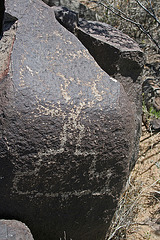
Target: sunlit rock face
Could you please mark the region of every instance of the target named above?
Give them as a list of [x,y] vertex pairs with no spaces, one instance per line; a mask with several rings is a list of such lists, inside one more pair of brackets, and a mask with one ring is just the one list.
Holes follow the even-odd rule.
[[[116,80],[105,73],[97,64],[82,44],[56,21],[53,9],[42,2],[37,0],[7,0],[6,5],[6,12],[18,19],[16,23],[16,34],[11,53],[9,68],[0,83],[0,161],[1,165],[0,172],[0,218],[17,219],[27,224],[31,231],[35,240],[58,240],[64,237],[64,230],[68,239],[85,240],[104,239],[119,198],[123,186],[129,173],[129,164],[134,151],[134,145],[135,123],[130,101],[121,84]],[[11,27],[3,35],[7,37]]]

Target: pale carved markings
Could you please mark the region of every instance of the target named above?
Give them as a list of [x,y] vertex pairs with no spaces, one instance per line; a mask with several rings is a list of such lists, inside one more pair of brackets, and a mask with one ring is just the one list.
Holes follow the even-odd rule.
[[[64,120],[67,119],[69,120],[63,124],[62,132],[60,134],[60,146],[58,150],[52,149],[48,149],[46,152],[42,151],[38,153],[38,159],[34,163],[33,170],[26,170],[24,171],[20,170],[16,172],[13,182],[13,191],[18,193],[22,195],[29,194],[32,196],[43,196],[55,198],[60,198],[62,202],[67,200],[69,197],[74,195],[80,197],[80,196],[89,195],[97,196],[110,194],[109,187],[108,189],[109,180],[111,173],[109,169],[107,173],[104,169],[104,173],[97,172],[96,167],[96,160],[97,154],[94,150],[86,151],[81,151],[81,141],[85,133],[85,129],[84,125],[80,123],[80,116],[81,112],[86,105],[85,102],[80,103],[78,107],[74,105],[70,112],[69,112],[68,116],[63,112],[60,106],[60,101],[59,103],[59,107],[57,107],[53,104],[51,109],[47,108],[51,106],[45,107],[40,105],[40,99],[38,108],[40,113],[42,114],[54,116],[62,116]],[[77,156],[81,156],[87,157],[85,156],[92,155],[92,161],[88,170],[88,175],[89,181],[93,181],[95,179],[99,179],[107,176],[107,181],[106,179],[105,184],[100,191],[91,191],[90,189],[86,189],[77,191],[63,192],[53,193],[49,191],[45,193],[43,192],[39,192],[36,188],[36,186],[34,190],[23,191],[23,189],[19,189],[19,184],[22,180],[30,176],[35,178],[39,176],[39,172],[44,162],[43,158],[49,156],[54,156],[60,154],[64,152],[64,147],[67,142],[72,139],[72,131],[77,131],[75,130],[79,130],[79,134],[76,140],[76,150],[74,154]],[[52,164],[53,165],[57,163],[53,160],[52,160],[45,163],[46,167],[52,168]],[[70,136],[68,135],[70,131]],[[36,157],[37,159],[37,154]]]
[[33,77],[33,74],[34,76],[33,71],[29,66],[26,66],[26,68],[30,73]]
[[[72,52],[69,52],[64,55],[64,58],[71,62],[75,61],[75,59],[79,59],[79,58],[83,57],[87,59],[92,60],[92,58],[89,54],[87,50],[83,49],[84,50],[79,50],[75,52],[76,51]],[[58,48],[56,53],[57,53],[59,54],[61,50],[62,49]]]
[[93,154],[92,162],[90,166],[88,172],[90,181],[91,179],[92,181],[95,177],[96,179],[97,174],[96,173],[96,154]]
[[62,110],[60,104],[60,102],[57,102],[58,106],[59,107],[55,106],[56,105],[52,103],[52,104],[49,102],[45,102],[45,106],[41,104],[41,99],[39,99],[36,95],[37,101],[37,109],[39,113],[39,114],[36,114],[34,114],[34,117],[39,117],[39,115],[40,114],[41,115],[50,115],[52,117],[57,117],[59,116],[63,118],[63,121],[66,117],[66,115]]
[[[32,190],[24,191],[19,189],[18,184],[24,179],[29,176],[34,178],[35,179],[38,175],[39,170],[38,168],[36,169],[35,167],[35,170],[22,172],[21,171],[17,171],[15,176],[13,180],[13,184],[12,191],[13,193],[17,193],[20,195],[28,195],[32,198],[33,197],[40,197],[42,196],[54,198],[59,198],[63,201],[61,202],[68,200],[71,196],[75,196],[79,197],[87,195],[98,196],[106,195],[110,195],[111,194],[111,190],[109,188],[110,177],[112,176],[112,170],[110,169],[106,170],[99,174],[98,172],[89,172],[89,174],[93,175],[92,177],[90,176],[89,180],[92,181],[95,177],[98,181],[101,177],[105,176],[106,179],[105,184],[101,189],[100,191],[96,191],[96,189],[93,191],[89,190],[91,189],[77,190],[65,192],[61,191],[57,192],[40,192],[39,190],[35,189],[31,191]],[[100,174],[102,175],[104,176],[100,176]],[[55,161],[54,164],[56,164]]]
[[70,81],[74,81],[74,79],[73,78],[67,79],[63,74],[59,73],[57,73],[57,76],[61,77],[63,79],[64,83],[65,84],[61,84],[61,91],[62,95],[66,102],[67,104],[70,99],[71,101],[71,98],[67,91],[68,86],[70,85]]
[[[89,155],[93,155],[93,159],[90,167],[88,172],[89,176],[89,180],[91,180],[91,181],[99,175],[96,171],[96,157],[97,153],[93,150],[89,151],[81,151],[81,141],[85,133],[85,129],[84,125],[80,123],[80,116],[81,112],[86,105],[84,101],[77,106],[74,105],[70,112],[69,113],[67,117],[60,107],[60,104],[58,108],[57,106],[56,108],[54,104],[52,104],[52,109],[50,108],[49,110],[50,104],[48,104],[48,107],[43,107],[45,106],[40,105],[40,100],[36,100],[39,101],[38,109],[40,114],[55,116],[60,116],[63,118],[64,122],[59,138],[60,138],[60,145],[59,149],[48,149],[46,152],[42,151],[38,153],[38,161],[36,161],[34,166],[34,170],[22,171],[20,170],[16,172],[15,177],[13,183],[13,191],[17,192],[20,194],[28,194],[29,192],[30,191],[25,191],[25,192],[19,189],[18,185],[22,179],[25,179],[25,177],[32,176],[36,177],[38,175],[42,165],[44,164],[43,157],[52,156],[59,154],[64,152],[64,147],[67,141],[73,140],[72,139],[72,132],[79,131],[79,133],[75,141],[76,141],[76,149],[74,154],[77,156],[83,155],[85,157]],[[63,199],[65,195],[65,197],[76,194],[76,195],[80,196],[81,195],[85,195],[85,193],[91,190],[84,190],[83,192],[81,191],[74,192],[60,193],[47,193],[46,192],[47,196],[55,197],[59,196]],[[57,164],[53,160],[51,161],[46,163],[48,167],[52,167],[49,165]],[[96,195],[105,194],[104,191],[102,194],[101,192],[97,193],[91,193],[91,192],[87,194],[92,194]],[[32,194],[36,194],[38,190],[34,189],[31,193]],[[46,195],[43,193],[38,193],[41,194]],[[65,122],[66,118],[68,120]]]
[[[83,155],[83,152],[79,152],[81,151],[79,150],[81,145],[81,141],[84,136],[85,132],[85,128],[83,124],[81,124],[80,119],[80,114],[83,108],[86,107],[86,103],[85,102],[81,102],[79,105],[79,106],[74,105],[68,114],[67,116],[66,113],[64,113],[60,107],[58,108],[56,107],[55,109],[54,105],[52,105],[53,109],[49,109],[46,107],[39,105],[38,104],[38,109],[40,114],[51,115],[52,117],[56,116],[57,117],[62,117],[63,121],[62,132],[61,132],[59,137],[60,139],[60,148],[56,150],[52,149],[50,149],[45,152],[39,152],[38,154],[40,158],[44,156],[56,155],[57,153],[61,153],[64,151],[64,147],[68,140],[69,141],[75,141],[76,148],[75,155]],[[73,138],[72,133],[75,133],[73,132],[77,132],[77,134],[76,139]],[[86,153],[89,154],[91,153]]]
[[59,34],[61,33],[57,30],[54,30],[53,34],[57,37],[61,39],[62,40],[64,40],[64,38],[62,34]]
[[[20,194],[36,194],[54,197],[60,196],[62,199],[66,199],[71,195],[79,196],[89,194],[96,196],[106,194],[106,188],[99,192],[92,192],[86,189],[82,191],[65,192],[55,193],[42,193],[35,189],[32,191],[24,191],[19,188],[18,184],[24,179],[30,176],[38,177],[42,165],[44,165],[44,158],[50,156],[55,156],[63,153],[67,142],[71,142],[71,145],[74,140],[75,149],[74,156],[83,156],[85,157],[91,155],[92,157],[92,161],[88,170],[88,176],[90,181],[101,176],[96,170],[96,159],[97,153],[93,150],[84,151],[81,147],[82,140],[85,135],[86,130],[84,124],[82,124],[82,119],[81,112],[86,108],[93,108],[98,101],[100,107],[100,103],[103,99],[103,97],[106,93],[107,88],[101,91],[99,91],[97,86],[97,82],[101,81],[104,77],[104,73],[102,71],[98,74],[96,79],[91,79],[87,82],[77,78],[77,79],[72,77],[68,78],[64,75],[59,72],[55,74],[61,78],[61,83],[59,87],[61,91],[62,96],[68,106],[69,106],[67,114],[62,110],[60,101],[55,104],[45,100],[46,99],[41,100],[38,96],[36,96],[37,108],[39,114],[32,112],[35,118],[37,118],[42,115],[48,115],[52,117],[61,117],[63,121],[62,122],[62,129],[59,135],[60,145],[58,149],[51,148],[46,151],[39,151],[35,159],[33,170],[23,170],[19,169],[15,174],[13,189],[16,192]],[[87,96],[83,93],[82,88],[80,88],[78,95],[81,96],[81,101],[75,106],[68,89],[71,82],[74,82],[78,85],[83,86],[81,85],[87,86],[91,91],[93,95],[93,100],[87,100]],[[45,84],[45,79],[40,79],[40,73],[34,70],[30,64],[26,64],[24,55],[22,58],[21,62],[20,81],[21,79],[20,87],[25,87],[24,72],[26,71],[31,75],[31,79],[36,76],[37,79]],[[48,71],[53,71],[54,61],[62,55],[62,51],[58,45],[56,50],[56,54],[54,57],[51,53],[47,52],[43,55],[43,60],[45,57],[50,64],[51,64],[50,68],[45,69]],[[76,53],[66,55],[67,60],[74,61],[78,58],[84,57],[89,59],[93,59],[89,55],[87,50],[80,50]],[[57,163],[53,159],[48,161],[45,165],[46,169]],[[87,120],[91,123],[91,118]],[[52,37],[48,35],[46,38]]]
[[96,83],[94,81],[93,84],[92,83],[91,88],[92,92],[97,100],[98,101],[102,101],[103,97],[102,96],[99,92],[96,87]]
[[22,57],[20,68],[19,75],[20,73],[20,81],[19,86],[23,88],[24,86],[25,88],[26,84],[24,78],[24,73],[25,69],[23,68],[24,62],[26,58],[25,58],[23,54]]
[[56,54],[56,58],[58,58],[63,54],[63,50],[61,49],[59,45],[56,47],[55,56]]

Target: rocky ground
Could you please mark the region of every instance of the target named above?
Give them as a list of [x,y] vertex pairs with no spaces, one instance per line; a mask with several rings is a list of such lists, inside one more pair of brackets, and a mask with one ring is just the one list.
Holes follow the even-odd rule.
[[126,189],[122,195],[120,202],[111,227],[110,233],[105,240],[111,240],[109,239],[118,240],[122,239],[131,240],[144,240],[142,239],[151,240],[156,240],[160,239],[160,132],[152,133],[147,131],[144,125],[142,127],[142,134],[140,142],[140,148],[139,157],[137,162],[135,166],[130,175]]
[[143,125],[142,130],[142,134],[140,144],[140,151],[138,160],[136,165],[131,174],[131,178],[130,182],[131,184],[131,188],[137,188],[137,193],[134,197],[135,201],[135,205],[133,208],[133,212],[134,216],[133,221],[127,231],[126,240],[132,240],[137,239],[141,240],[145,239],[149,240],[158,240],[160,237],[160,132],[156,133],[148,133]]

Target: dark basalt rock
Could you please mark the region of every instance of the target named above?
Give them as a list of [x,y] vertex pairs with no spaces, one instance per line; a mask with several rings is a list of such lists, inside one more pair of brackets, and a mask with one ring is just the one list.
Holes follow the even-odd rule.
[[23,223],[15,220],[0,220],[0,239],[3,240],[34,240],[32,235],[30,231],[27,226]]
[[68,239],[84,240],[104,239],[120,195],[129,173],[129,164],[133,155],[135,126],[134,117],[130,101],[121,84],[114,79],[109,77],[96,63],[76,37],[63,28],[56,20],[52,8],[37,0],[7,0],[6,5],[6,11],[18,19],[16,34],[16,39],[14,43],[8,72],[0,83],[0,132],[1,136],[0,147],[1,151],[0,158],[0,218],[11,219],[17,219],[26,223],[31,230],[35,240],[58,240],[63,237],[65,231]]

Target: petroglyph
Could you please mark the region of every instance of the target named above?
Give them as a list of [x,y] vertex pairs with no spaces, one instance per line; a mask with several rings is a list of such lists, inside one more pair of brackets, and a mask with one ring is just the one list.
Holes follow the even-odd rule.
[[33,77],[33,74],[34,76],[33,71],[29,66],[26,66],[26,69],[30,72]]
[[[47,115],[51,115],[52,117],[56,116],[57,117],[62,117],[64,122],[62,128],[62,130],[59,137],[60,139],[60,145],[59,149],[55,150],[56,149],[50,149],[44,152],[43,151],[38,153],[38,155],[40,158],[44,156],[55,155],[58,153],[62,153],[64,151],[64,147],[68,140],[69,142],[73,140],[76,147],[75,155],[85,155],[94,154],[90,152],[89,153],[83,152],[80,151],[81,143],[82,138],[84,137],[85,129],[84,125],[81,123],[81,119],[80,115],[82,110],[86,105],[85,102],[81,102],[78,106],[74,105],[71,109],[67,116],[60,107],[58,108],[57,108],[53,105],[52,104],[52,109],[48,109],[48,107],[45,107],[41,105],[38,105],[38,108],[39,112]],[[77,132],[77,136],[73,138],[73,137],[72,133],[75,131]]]
[[92,92],[95,96],[95,97],[98,101],[102,101],[102,99],[103,99],[101,94],[99,92],[96,87],[96,83],[94,81],[93,84],[91,86]]
[[63,74],[59,73],[57,73],[57,76],[59,76],[64,80],[64,84],[61,84],[61,92],[63,97],[66,101],[67,103],[71,98],[68,93],[67,89],[70,83],[70,81],[73,81],[73,78],[70,79],[70,80],[66,78]]

